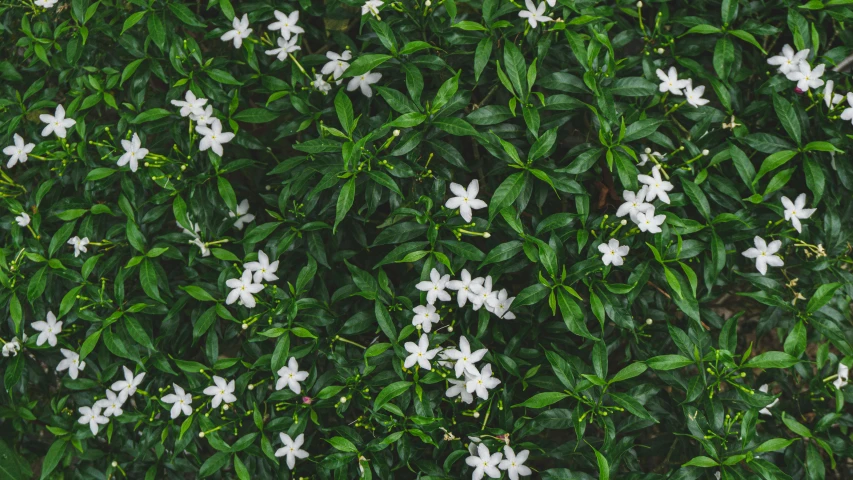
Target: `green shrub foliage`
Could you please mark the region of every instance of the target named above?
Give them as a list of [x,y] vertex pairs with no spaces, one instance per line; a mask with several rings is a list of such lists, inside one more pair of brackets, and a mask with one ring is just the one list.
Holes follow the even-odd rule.
[[323,0],[7,0],[0,4],[0,319],[0,479],[47,478],[104,479],[268,478],[319,479],[794,479],[853,478],[849,372],[853,357],[851,249],[853,120],[851,2],[847,0],[602,1],[598,0]]

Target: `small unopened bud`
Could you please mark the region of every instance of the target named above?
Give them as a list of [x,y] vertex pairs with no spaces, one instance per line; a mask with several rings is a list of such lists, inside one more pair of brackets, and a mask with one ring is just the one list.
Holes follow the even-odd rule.
[[395,129],[392,133],[394,137],[398,137],[400,134],[401,133],[399,129]]
[[627,225],[627,221],[626,219],[622,219],[620,223],[623,226]]
[[490,236],[491,236],[489,232],[484,232],[483,237],[486,238],[490,238]]
[[339,402],[343,404],[347,402],[347,398],[343,396],[341,398],[340,396]]
[[430,0],[426,0],[425,5],[426,7],[430,7],[432,4]]
[[709,155],[710,151],[708,149],[704,149],[703,151],[702,149],[702,155],[705,156]]
[[643,6],[643,2],[642,1],[638,1],[636,4],[637,7],[640,8]]
[[111,464],[113,468],[117,467],[118,465],[117,461],[113,461]]
[[269,191],[271,190],[271,186],[270,185],[266,185],[265,188],[268,192]]
[[448,326],[448,332],[451,333],[455,330],[454,329],[451,325],[449,328]]
[[650,148],[645,148],[645,150],[644,150],[646,154],[650,154],[652,152]]
[[665,50],[662,48],[658,48],[656,52],[659,54],[663,54]]
[[249,391],[254,390],[254,388],[255,388],[253,384],[249,384],[248,387],[248,389],[251,390]]
[[803,94],[804,92],[803,90],[798,87],[794,89],[794,92],[799,95]]
[[242,329],[245,330],[248,328],[248,324],[244,323],[242,325]]
[[303,396],[302,398],[303,404],[310,405],[312,402],[312,398],[308,396]]
[[474,412],[473,415],[474,418],[478,418],[480,417],[480,413],[478,412]]
[[230,407],[226,404],[222,406],[223,410],[223,411],[227,411],[229,408]]
[[647,326],[648,325],[652,325],[653,324],[653,320],[651,318],[647,318],[645,322]]
[[181,168],[180,166],[181,171],[185,171],[187,167],[186,165],[181,165]]
[[203,431],[201,433],[200,431],[198,435],[199,437],[200,438],[204,438],[205,434]]

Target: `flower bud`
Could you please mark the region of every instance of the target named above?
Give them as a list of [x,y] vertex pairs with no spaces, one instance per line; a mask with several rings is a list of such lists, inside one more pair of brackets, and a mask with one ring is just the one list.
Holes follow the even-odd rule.
[[627,225],[627,221],[626,219],[622,219],[620,223],[623,226]]
[[118,465],[117,461],[113,461],[111,464],[113,468],[117,467]]
[[708,149],[704,149],[703,151],[702,149],[702,155],[705,156],[709,155],[710,151]]
[[347,402],[347,398],[344,396],[343,396],[339,398],[339,403],[344,404]]
[[645,148],[645,150],[644,150],[646,154],[649,154],[653,151],[649,148]]
[[643,2],[642,1],[638,1],[636,4],[636,5],[638,8],[642,8],[643,4]]
[[398,137],[400,134],[401,133],[399,129],[395,129],[392,133],[394,137]]
[[203,431],[201,433],[200,431],[198,435],[199,437],[200,438],[204,438],[205,434]]
[[454,328],[451,326],[448,327],[448,332],[451,333],[453,332]]
[[653,320],[651,318],[647,318],[645,322],[647,326],[648,325],[652,325],[653,324]]
[[249,391],[254,390],[254,386],[253,384],[249,384],[248,387],[248,389],[251,390]]
[[490,238],[490,236],[491,236],[489,232],[484,232],[483,237],[486,238]]
[[474,412],[473,415],[474,418],[478,418],[480,417],[480,413],[478,412]]
[[242,325],[242,329],[245,330],[248,328],[248,324],[244,323]]
[[303,396],[302,399],[303,404],[310,405],[312,402],[312,398],[308,396]]
[[224,410],[222,411],[226,411],[230,408],[229,407],[226,403],[225,405],[223,405],[222,409]]

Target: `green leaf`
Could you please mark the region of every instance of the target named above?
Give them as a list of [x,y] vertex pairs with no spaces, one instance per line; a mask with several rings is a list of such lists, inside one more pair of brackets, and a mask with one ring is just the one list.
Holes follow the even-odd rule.
[[353,176],[343,186],[337,200],[335,222],[333,228],[333,233],[335,232],[339,223],[343,220],[353,204],[355,193],[355,177]]
[[362,75],[371,71],[380,65],[393,58],[391,55],[381,54],[361,54],[351,63],[349,68],[346,69],[341,78],[348,78]]
[[519,196],[524,185],[526,178],[524,172],[517,172],[506,178],[495,191],[489,204],[489,217],[490,221],[502,210],[512,204]]
[[649,359],[645,362],[651,369],[666,371],[681,368],[693,364],[693,360],[680,355],[661,355]]
[[129,29],[139,22],[144,16],[148,12],[144,11],[140,11],[130,15],[124,22],[122,30],[120,35],[122,35]]
[[842,283],[835,283],[825,284],[820,286],[811,297],[808,302],[806,311],[809,313],[814,313],[831,300],[836,290],[842,286]]
[[766,174],[780,167],[786,163],[796,155],[796,151],[785,150],[771,154],[763,161],[759,170],[752,182],[753,184],[757,184],[760,179]]
[[761,453],[779,451],[783,450],[793,443],[800,439],[792,439],[774,438],[764,442],[752,451],[757,454]]
[[277,119],[280,115],[279,113],[263,108],[257,107],[259,108],[251,108],[243,110],[233,115],[232,119],[236,121],[257,124],[269,123]]
[[139,114],[129,122],[133,124],[138,124],[145,123],[158,120],[172,115],[171,112],[162,108],[153,108]]
[[398,381],[383,388],[375,398],[373,409],[376,412],[380,411],[385,404],[407,391],[413,383],[408,381]]
[[330,444],[336,449],[343,452],[352,453],[357,453],[358,451],[357,447],[350,441],[340,436],[336,436],[326,441]]
[[140,268],[140,281],[143,289],[149,297],[161,303],[165,303],[160,296],[158,284],[158,277],[152,261],[146,258],[142,262]]
[[697,456],[692,459],[686,463],[681,466],[685,467],[692,466],[705,468],[709,468],[718,467],[719,463],[713,459],[705,456]]
[[51,445],[42,463],[41,470],[41,480],[48,478],[52,472],[56,469],[63,457],[66,449],[67,443],[66,439],[58,438]]
[[627,366],[621,370],[616,374],[612,378],[609,383],[615,383],[627,380],[636,377],[640,375],[647,370],[648,366],[641,362],[636,362]]
[[512,408],[524,407],[529,408],[544,408],[554,404],[570,396],[566,394],[557,392],[544,392],[535,395],[529,398],[522,403],[513,405]]
[[742,368],[761,368],[765,369],[774,368],[788,368],[800,362],[799,360],[791,355],[783,352],[773,351],[769,352],[765,352],[754,357],[742,366]]

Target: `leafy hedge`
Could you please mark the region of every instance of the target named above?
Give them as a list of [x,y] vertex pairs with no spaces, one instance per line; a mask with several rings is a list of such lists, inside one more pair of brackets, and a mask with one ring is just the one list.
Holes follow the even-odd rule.
[[337,1],[26,0],[0,3],[0,146],[5,147],[0,178],[0,340],[0,478],[341,478],[746,479],[853,478],[853,450],[847,369],[853,361],[851,246],[853,173],[853,94],[848,70],[853,56],[853,11],[848,0],[650,2],[581,0],[463,0]]

